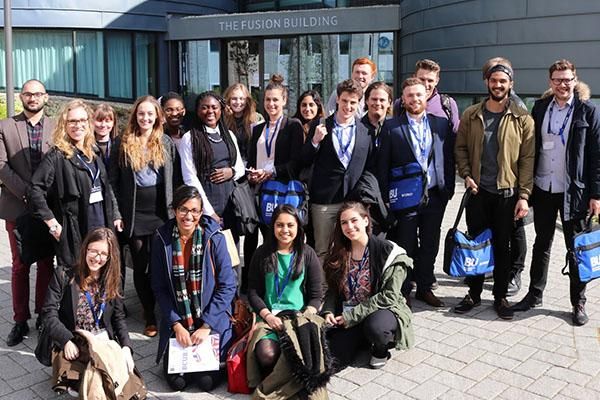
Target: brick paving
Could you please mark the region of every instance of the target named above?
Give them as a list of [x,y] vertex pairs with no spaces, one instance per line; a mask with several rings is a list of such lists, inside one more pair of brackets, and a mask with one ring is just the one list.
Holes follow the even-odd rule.
[[[597,281],[587,286],[587,311],[591,321],[584,327],[574,327],[571,322],[567,277],[559,274],[564,262],[564,245],[561,233],[557,232],[543,307],[524,313],[517,313],[513,321],[499,320],[492,308],[491,283],[486,281],[482,305],[464,316],[451,313],[451,307],[465,295],[466,289],[459,280],[445,276],[441,270],[441,261],[438,256],[436,273],[440,286],[436,293],[448,306],[437,311],[413,299],[416,345],[412,350],[392,353],[392,358],[383,369],[375,371],[365,367],[367,358],[363,356],[358,363],[333,377],[328,387],[331,399],[371,400],[382,399],[492,399],[515,400],[546,399],[600,399],[600,289]],[[0,238],[0,399],[53,399],[70,397],[53,395],[50,385],[51,369],[38,364],[33,355],[37,333],[32,331],[22,344],[12,348],[6,346],[5,339],[12,326],[12,311],[10,293],[10,251],[2,223]],[[141,308],[134,291],[131,273],[127,276],[126,301],[130,316],[128,321],[134,346],[136,364],[142,372],[153,399],[245,399],[249,396],[228,394],[224,384],[209,394],[192,387],[185,392],[172,393],[162,378],[160,367],[154,363],[158,340],[142,336]],[[444,233],[453,221],[462,194],[460,189],[448,207],[442,229]],[[527,234],[529,245],[523,287],[528,285],[528,271],[534,234],[532,225],[527,225]],[[524,290],[511,300],[521,299]]]

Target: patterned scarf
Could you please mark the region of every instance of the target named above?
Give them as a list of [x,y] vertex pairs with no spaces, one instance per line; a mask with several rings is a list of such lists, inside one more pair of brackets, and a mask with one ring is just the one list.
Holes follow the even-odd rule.
[[[182,323],[190,332],[195,330],[194,321],[200,319],[202,312],[200,302],[200,298],[202,275],[202,258],[203,254],[202,241],[202,233],[200,227],[197,227],[193,234],[193,238],[191,255],[187,273],[184,268],[184,255],[181,247],[180,234],[176,224],[173,229],[172,242],[173,253],[172,257],[174,286],[178,311],[182,319]],[[191,294],[188,293],[188,281],[191,290]]]

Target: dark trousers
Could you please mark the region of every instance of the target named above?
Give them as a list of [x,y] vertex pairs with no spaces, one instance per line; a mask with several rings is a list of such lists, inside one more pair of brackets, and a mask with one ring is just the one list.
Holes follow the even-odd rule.
[[331,354],[336,360],[336,369],[341,369],[352,363],[359,349],[369,346],[372,355],[379,358],[386,357],[388,349],[395,347],[395,337],[397,329],[399,329],[397,320],[394,314],[390,311],[386,309],[381,309],[372,313],[359,324],[349,328],[334,328],[327,331],[327,340]]
[[[11,253],[12,263],[11,286],[13,309],[13,318],[15,322],[26,322],[31,316],[29,306],[30,286],[29,277],[31,265],[25,265],[20,258],[16,238],[13,232],[16,227],[16,222],[6,220],[5,225],[8,236]],[[39,314],[44,304],[47,289],[54,270],[53,265],[53,256],[40,260],[36,264],[37,268],[35,292],[35,312]]]
[[[532,204],[534,208],[534,224],[536,235],[533,247],[530,275],[530,284],[529,293],[541,299],[546,285],[552,244],[555,231],[557,213],[559,213],[563,228],[563,234],[566,247],[569,252],[573,250],[573,237],[576,230],[580,230],[582,221],[578,220],[565,221],[563,212],[564,208],[564,194],[546,192],[534,185]],[[586,284],[580,281],[577,266],[573,257],[569,255],[568,260],[570,284],[570,299],[572,305],[585,304],[586,299],[585,294]]]
[[[494,257],[494,267],[493,276],[494,280],[493,295],[495,299],[502,299],[506,296],[511,266],[511,253],[510,244],[512,233],[514,229],[514,211],[518,196],[505,197],[501,195],[488,192],[480,188],[477,194],[471,197],[466,208],[466,217],[467,227],[470,234],[477,234],[487,228],[492,229],[492,241]],[[475,299],[480,299],[484,281],[484,275],[470,276],[464,281],[468,284],[470,295]]]
[[415,281],[417,285],[417,292],[430,290],[431,285],[435,282],[434,269],[435,260],[438,253],[441,231],[441,225],[447,202],[438,189],[434,188],[428,191],[429,200],[426,206],[417,212],[396,216],[397,222],[396,226],[388,237],[398,245],[406,250],[408,256],[413,259],[413,269],[407,278],[403,287],[403,294],[410,294],[410,281]]
[[523,272],[527,251],[527,244],[524,220],[520,219],[515,222],[515,227],[512,234],[510,247],[511,249],[511,259],[512,263],[511,274],[509,280],[517,274]]
[[146,325],[156,325],[156,320],[154,312],[155,306],[155,298],[151,287],[149,266],[150,250],[152,235],[145,235],[143,236],[134,236],[130,239],[129,243],[133,265],[133,272],[134,284],[137,294],[142,306]]

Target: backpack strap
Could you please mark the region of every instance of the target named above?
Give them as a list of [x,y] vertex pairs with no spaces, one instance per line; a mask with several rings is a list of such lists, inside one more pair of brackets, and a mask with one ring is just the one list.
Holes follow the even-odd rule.
[[472,194],[470,188],[467,188],[461,200],[461,201],[455,221],[453,227],[453,229],[457,229],[458,225],[459,224],[462,217],[462,215],[468,201]]
[[453,121],[453,114],[451,106],[450,96],[446,94],[440,94],[440,100],[442,108],[448,119],[449,127],[453,130],[454,126]]

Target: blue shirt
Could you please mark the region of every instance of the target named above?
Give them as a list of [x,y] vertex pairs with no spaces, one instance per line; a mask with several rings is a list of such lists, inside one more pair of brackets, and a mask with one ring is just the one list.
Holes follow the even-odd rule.
[[351,159],[355,142],[356,130],[355,118],[349,123],[345,125],[340,125],[334,117],[333,137],[332,138],[334,147],[340,161],[344,166],[347,169]]
[[414,153],[417,157],[417,160],[424,170],[427,170],[428,188],[432,188],[437,186],[437,177],[435,169],[435,164],[429,160],[429,155],[432,155],[431,161],[433,161],[432,147],[433,145],[433,137],[427,116],[425,113],[419,122],[411,117],[407,113],[407,117],[409,124],[410,137]]

